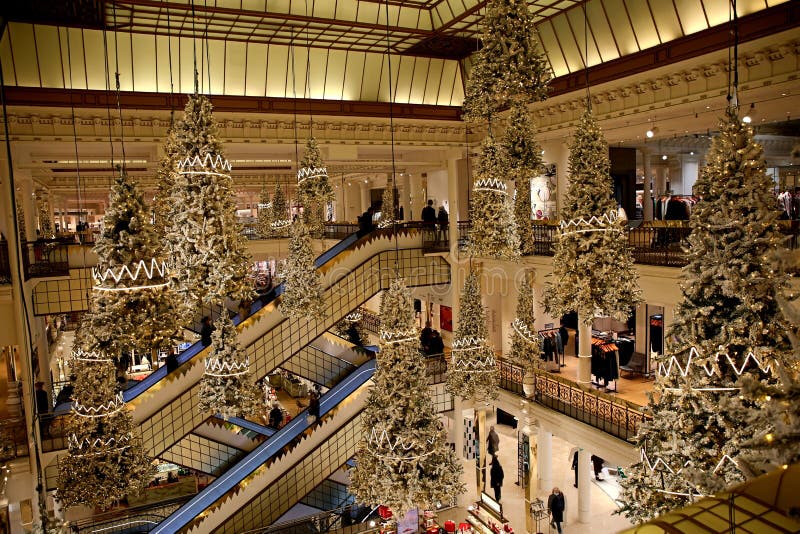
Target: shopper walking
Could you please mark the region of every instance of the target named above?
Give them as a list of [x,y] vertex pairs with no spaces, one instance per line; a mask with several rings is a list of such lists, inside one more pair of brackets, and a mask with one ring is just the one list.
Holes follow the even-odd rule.
[[437,243],[444,243],[448,238],[448,232],[449,217],[447,212],[444,207],[440,205],[437,217],[438,227]]
[[501,492],[504,476],[503,470],[497,457],[493,455],[490,473],[490,484],[494,491],[495,499],[496,501],[500,502],[501,498]]
[[496,455],[499,450],[499,436],[496,432],[494,426],[490,426],[490,430],[487,439],[487,452],[492,455]]
[[211,319],[209,316],[205,316],[201,321],[202,325],[200,333],[201,337],[201,344],[203,347],[207,347],[211,345],[212,341],[211,337],[213,332],[215,328],[211,323]]
[[548,507],[551,517],[551,526],[557,529],[558,534],[562,534],[562,529],[561,524],[563,521],[563,516],[565,508],[565,500],[564,496],[560,491],[558,487],[554,487],[551,494],[548,499]]

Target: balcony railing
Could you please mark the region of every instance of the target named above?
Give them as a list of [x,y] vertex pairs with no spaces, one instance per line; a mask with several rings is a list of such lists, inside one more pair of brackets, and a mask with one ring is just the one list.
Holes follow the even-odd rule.
[[[651,417],[642,411],[640,406],[582,386],[576,383],[540,370],[534,370],[534,393],[532,398],[540,404],[624,440],[629,441],[635,437],[641,424]],[[503,360],[498,360],[501,388],[524,396],[522,383],[523,369]]]
[[25,279],[56,276],[69,276],[68,246],[74,243],[74,239],[70,238],[63,239],[41,240],[22,243],[23,252],[22,256]]
[[[635,263],[642,264],[679,267],[686,265],[688,260],[684,249],[688,246],[687,239],[691,231],[687,221],[629,221],[628,230],[628,240]],[[531,221],[534,240],[534,255],[553,256],[558,225],[558,221]],[[793,249],[798,247],[798,221],[779,221],[779,228],[786,237],[786,245]],[[458,221],[457,225],[459,234],[458,244],[460,250],[466,250],[469,241],[470,221]]]

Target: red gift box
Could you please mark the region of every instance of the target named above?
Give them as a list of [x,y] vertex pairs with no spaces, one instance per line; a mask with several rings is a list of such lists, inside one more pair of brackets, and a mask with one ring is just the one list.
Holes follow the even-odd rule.
[[444,530],[449,533],[454,533],[456,529],[455,521],[451,521],[449,520],[444,522]]
[[383,520],[387,520],[391,518],[393,514],[391,510],[386,506],[381,504],[378,508],[378,513]]

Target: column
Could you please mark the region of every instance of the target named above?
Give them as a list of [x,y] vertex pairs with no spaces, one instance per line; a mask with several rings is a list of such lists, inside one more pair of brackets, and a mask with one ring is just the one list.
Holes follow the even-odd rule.
[[398,183],[399,207],[401,207],[403,211],[404,220],[411,220],[411,185],[410,174],[406,173],[401,173],[398,177]]
[[569,182],[567,174],[569,151],[566,144],[568,139],[555,140],[542,144],[544,152],[544,161],[548,164],[556,164],[556,190],[551,192],[551,200],[554,193],[555,194],[556,206],[556,214],[560,213],[563,202],[563,197],[566,192]]
[[586,318],[579,316],[577,331],[579,339],[578,356],[578,371],[577,382],[580,384],[591,384],[591,340],[592,322],[587,323],[583,322]]
[[370,195],[369,182],[361,179],[360,178],[359,186],[360,192],[361,204],[360,213],[364,213],[368,209],[371,204]]
[[36,211],[34,200],[34,189],[32,176],[29,171],[14,169],[14,176],[17,187],[16,201],[22,206],[26,231],[25,237],[27,241],[35,241],[37,224]]
[[585,449],[580,448],[578,454],[578,522],[583,523],[590,523],[591,497],[591,481],[589,465],[590,457],[589,453]]
[[420,174],[417,173],[409,175],[409,208],[408,212],[404,214],[407,221],[415,220],[417,221],[421,220],[421,212],[426,203],[426,197],[422,187],[422,178]]
[[549,492],[553,485],[552,478],[552,433],[546,430],[540,425],[537,434],[538,458],[537,456],[539,481],[538,487],[540,491]]
[[447,162],[448,186],[449,210],[449,247],[451,251],[456,250],[458,239],[458,220],[468,218],[468,215],[462,217],[461,213],[466,214],[468,209],[466,195],[466,193],[471,186],[468,181],[467,163],[460,150],[449,155]]
[[479,452],[476,463],[476,500],[481,501],[481,493],[485,488],[487,474],[490,467],[486,444],[486,438],[488,435],[488,429],[486,425],[486,406],[479,406],[475,403],[475,424],[478,434],[478,448]]
[[694,155],[681,156],[682,193],[688,195],[693,194],[693,188],[699,173],[699,166],[698,157]]
[[[457,396],[453,399],[454,401],[453,422],[454,444],[457,460],[463,464],[464,459],[463,454],[465,442],[464,437],[464,401],[461,397]],[[470,501],[468,491],[458,495],[456,504],[460,507],[466,507]]]
[[342,183],[334,184],[335,200],[335,220],[338,222],[346,221],[346,193],[344,185]]
[[525,497],[525,506],[526,530],[528,534],[533,534],[538,532],[535,521],[531,513],[531,503],[536,499],[538,492],[537,481],[538,483],[538,466],[537,461],[538,451],[536,430],[537,422],[528,412],[529,408],[529,402],[525,400],[523,410],[524,417],[521,431],[523,435],[527,436],[528,442],[528,462],[526,467],[523,471],[524,475],[522,483]]
[[651,191],[651,178],[650,159],[651,155],[649,149],[645,147],[641,149],[643,165],[643,195],[642,199],[643,209],[643,221],[653,221],[653,205]]
[[659,165],[655,167],[655,174],[654,187],[655,195],[658,196],[663,195],[667,193],[667,172],[668,168],[663,165]]

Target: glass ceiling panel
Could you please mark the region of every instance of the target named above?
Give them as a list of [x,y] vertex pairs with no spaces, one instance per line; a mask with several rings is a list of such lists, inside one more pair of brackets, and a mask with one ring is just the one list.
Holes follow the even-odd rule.
[[615,37],[617,45],[620,51],[621,55],[625,55],[637,52],[640,50],[631,26],[623,0],[603,0],[609,23]]
[[[675,0],[675,5],[685,34],[688,35],[708,28],[703,8],[703,3],[699,0]],[[725,16],[721,23],[728,22],[727,9],[725,9]],[[722,3],[728,3],[726,0]]]
[[[567,65],[568,72],[574,72],[583,68],[583,63],[582,54],[578,49],[579,45],[576,41],[565,15],[550,19],[552,24],[558,44],[559,44]],[[583,43],[579,44],[582,48]]]
[[247,56],[245,88],[245,95],[250,96],[265,96],[266,92],[266,83],[267,63],[268,49],[267,45],[256,43],[248,43],[247,50]]
[[640,0],[625,0],[625,4],[638,42],[639,49],[642,50],[660,44],[653,19],[649,9],[647,3]]
[[649,4],[656,22],[659,36],[662,42],[670,41],[682,36],[681,27],[675,9],[674,4],[670,2],[662,2],[656,1]]
[[[56,53],[45,54],[38,58],[39,62],[39,70],[42,87],[53,87],[60,88],[64,86],[63,70],[61,64],[60,55]],[[51,26],[37,26],[35,30],[37,46],[41,46],[45,50],[49,50],[58,51],[60,43],[58,29]],[[0,56],[4,62],[6,57],[0,53]]]
[[564,73],[568,72],[566,63],[557,40],[552,26],[550,22],[546,21],[538,26],[540,41],[552,68],[554,72],[560,73]]
[[595,41],[599,48],[599,53],[602,61],[609,61],[620,57],[608,22],[601,0],[592,0],[585,5],[590,22],[590,27]]
[[584,16],[583,10],[574,9],[566,12],[567,18],[569,23],[577,45],[577,50],[583,62],[588,47],[588,66],[592,66],[600,63],[600,59],[590,27],[588,34],[586,31],[586,23],[587,17]]

